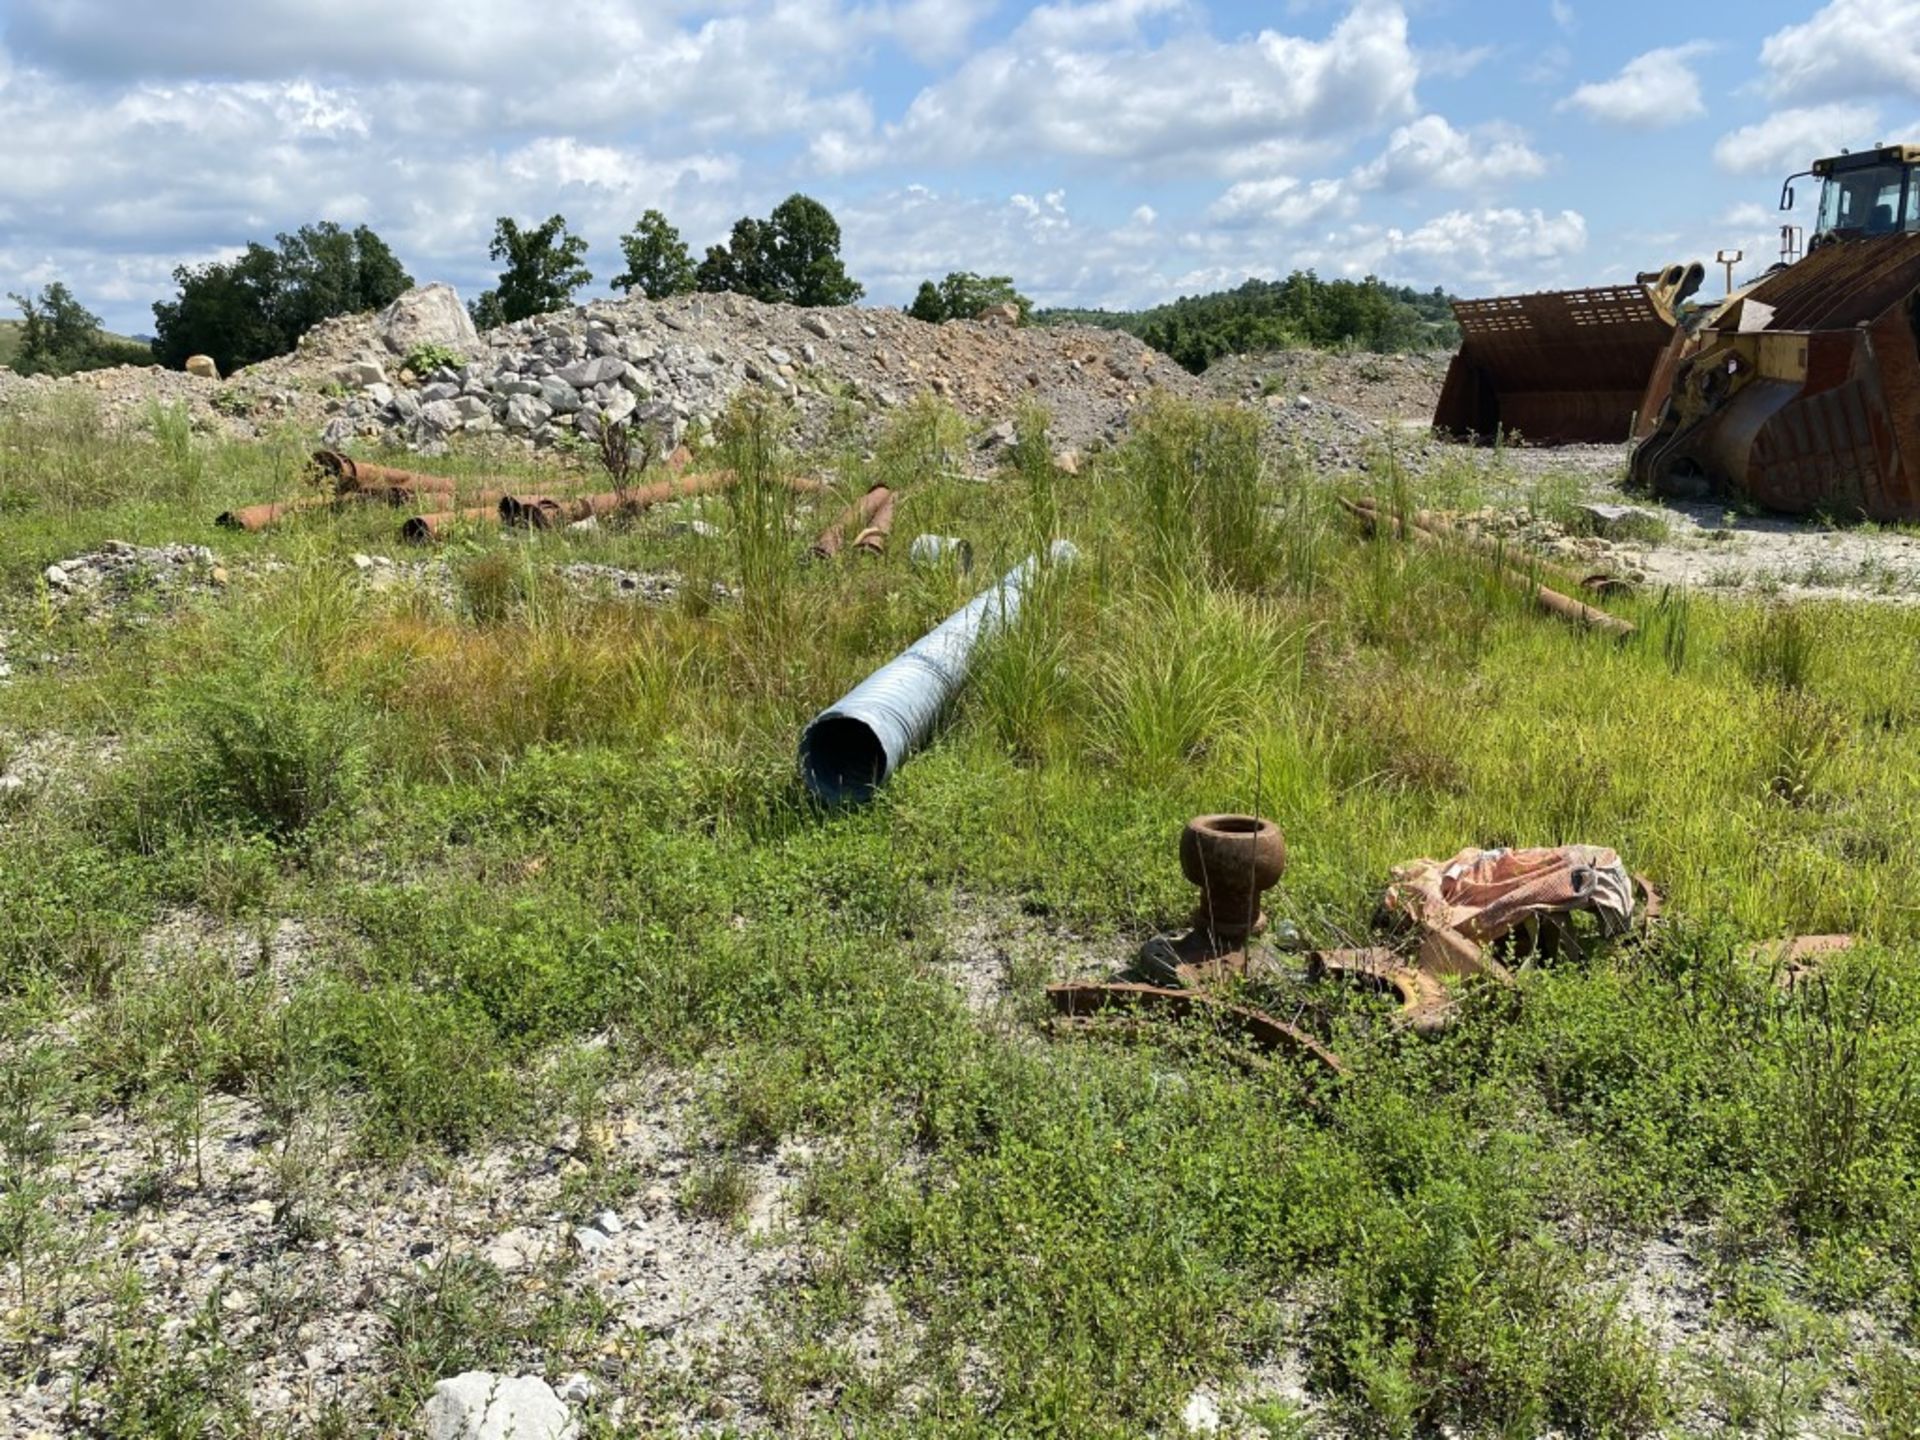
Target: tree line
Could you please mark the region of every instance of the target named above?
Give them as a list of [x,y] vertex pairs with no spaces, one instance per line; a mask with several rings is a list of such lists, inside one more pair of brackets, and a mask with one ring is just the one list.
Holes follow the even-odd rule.
[[1197,374],[1223,355],[1286,348],[1357,348],[1381,353],[1457,346],[1459,338],[1447,294],[1437,287],[1430,292],[1392,286],[1370,276],[1361,281],[1323,280],[1309,269],[1276,281],[1248,280],[1237,289],[1189,297],[1141,311],[1051,310],[1039,315],[1043,323],[1075,322],[1127,331]]
[[[24,373],[62,374],[109,364],[155,362],[178,369],[193,355],[209,355],[223,373],[293,350],[302,336],[326,318],[381,309],[415,284],[390,247],[371,228],[323,221],[277,237],[272,246],[251,242],[236,259],[175,269],[176,297],[154,304],[155,335],[149,347],[103,334],[99,320],[57,281],[34,296],[11,296],[23,315],[13,368]],[[1222,354],[1304,345],[1390,351],[1457,344],[1446,295],[1391,286],[1376,279],[1323,281],[1309,271],[1135,312],[1036,309],[1010,278],[957,271],[920,285],[908,313],[930,323],[976,318],[991,309],[1012,306],[1022,324],[1075,322],[1128,331],[1197,373]],[[650,208],[619,242],[624,265],[611,287],[657,300],[690,292],[739,293],[764,302],[816,307],[851,305],[866,294],[841,261],[841,228],[826,206],[795,193],[762,218],[743,216],[699,261],[664,213]],[[594,278],[585,263],[588,244],[558,213],[535,225],[500,216],[488,252],[501,266],[497,282],[468,305],[477,327],[487,329],[567,307]]]

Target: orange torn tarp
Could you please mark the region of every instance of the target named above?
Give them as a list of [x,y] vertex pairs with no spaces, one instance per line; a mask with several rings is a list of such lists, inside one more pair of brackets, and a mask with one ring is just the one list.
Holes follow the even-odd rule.
[[1552,848],[1464,850],[1444,863],[1423,858],[1395,868],[1382,905],[1387,916],[1409,923],[1421,936],[1417,965],[1426,973],[1437,976],[1506,973],[1482,951],[1525,925],[1554,921],[1581,909],[1597,916],[1603,935],[1624,935],[1631,927],[1635,905],[1633,880],[1616,852],[1602,847],[1571,845]]

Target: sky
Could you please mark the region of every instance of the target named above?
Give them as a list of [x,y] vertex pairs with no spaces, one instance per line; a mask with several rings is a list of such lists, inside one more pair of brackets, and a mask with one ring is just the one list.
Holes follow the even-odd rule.
[[535,222],[557,211],[590,241],[591,299],[622,269],[617,240],[648,207],[662,209],[699,253],[744,214],[762,215],[796,190],[824,201],[842,223],[847,266],[877,304],[906,304],[920,280],[960,269],[1008,275],[1040,304],[1133,307],[1303,269],[1479,295],[1604,283],[1673,261],[1742,249],[1752,271],[1777,258],[1780,181],[1821,154],[1920,136],[1920,0],[1759,0],[1686,6],[1640,0],[1064,0],[1042,5],[951,0],[0,0],[0,292],[63,281],[114,330],[146,334],[176,266],[210,262],[318,219],[373,226],[420,281],[448,280],[469,298],[493,280],[486,249],[498,215]]

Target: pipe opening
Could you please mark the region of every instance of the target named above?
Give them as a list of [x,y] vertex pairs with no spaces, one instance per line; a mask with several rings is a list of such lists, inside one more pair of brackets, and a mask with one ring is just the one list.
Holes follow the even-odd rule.
[[1216,833],[1232,835],[1246,835],[1261,833],[1264,823],[1256,817],[1222,816],[1208,821],[1204,828]]
[[866,722],[846,715],[826,715],[815,721],[802,736],[801,765],[807,786],[817,798],[826,803],[866,802],[886,778],[888,760],[880,738]]

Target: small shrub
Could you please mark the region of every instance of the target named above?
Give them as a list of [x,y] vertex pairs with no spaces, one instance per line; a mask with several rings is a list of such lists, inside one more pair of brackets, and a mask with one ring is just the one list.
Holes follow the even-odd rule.
[[403,362],[403,368],[411,371],[417,376],[425,377],[440,369],[459,370],[466,364],[465,356],[448,347],[429,343],[416,346],[407,354]]
[[1755,685],[1788,690],[1803,689],[1811,679],[1819,649],[1818,628],[1814,610],[1805,606],[1771,604],[1751,613],[1735,634],[1734,653],[1740,668]]
[[368,761],[364,713],[349,697],[330,692],[314,675],[290,667],[271,654],[255,653],[211,675],[180,679],[169,694],[160,730],[119,774],[119,789],[111,813],[121,838],[143,852],[157,853],[178,837],[228,830],[263,836],[279,844],[296,840],[324,817],[343,811],[362,790]]

